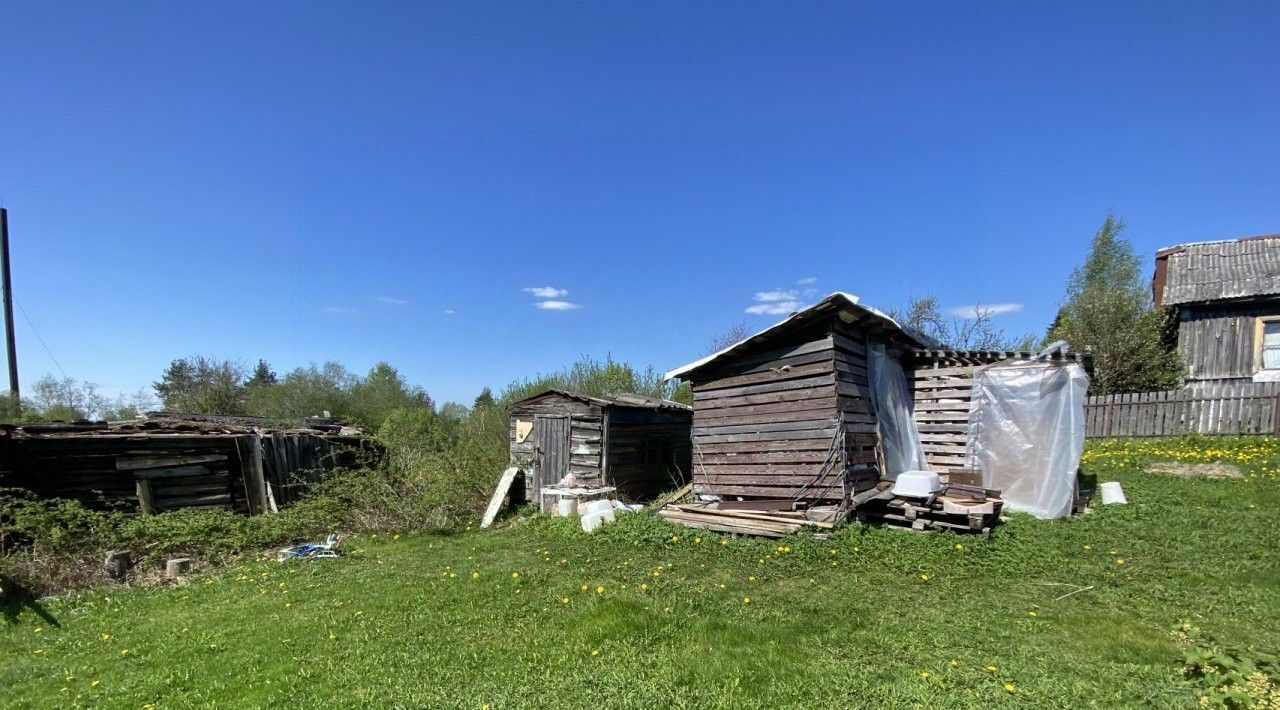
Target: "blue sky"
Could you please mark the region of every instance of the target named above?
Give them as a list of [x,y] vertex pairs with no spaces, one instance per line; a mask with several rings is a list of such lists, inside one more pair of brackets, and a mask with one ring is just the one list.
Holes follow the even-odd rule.
[[[9,3],[0,48],[0,199],[10,212],[17,300],[66,373],[115,393],[148,386],[170,359],[194,353],[268,360],[279,370],[333,358],[358,371],[389,360],[438,399],[470,400],[481,387],[560,367],[587,353],[670,369],[704,354],[710,336],[740,321],[761,329],[780,316],[748,312],[760,292],[783,291],[782,302],[844,289],[881,308],[932,293],[946,305],[1019,304],[998,318],[1007,332],[1042,331],[1063,295],[1064,283],[1108,209],[1128,220],[1128,235],[1144,256],[1163,244],[1280,232],[1280,4],[806,3],[302,3]],[[21,312],[17,318],[21,373],[26,382],[58,370]],[[547,300],[578,307],[537,308]]]

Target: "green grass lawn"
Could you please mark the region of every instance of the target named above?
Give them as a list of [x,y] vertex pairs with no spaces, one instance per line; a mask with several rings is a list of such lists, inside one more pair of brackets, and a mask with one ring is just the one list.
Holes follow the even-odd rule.
[[[1186,620],[1221,640],[1266,649],[1280,649],[1280,443],[1232,440],[1205,444],[1094,445],[1084,465],[1102,480],[1122,480],[1131,503],[1060,522],[1013,516],[990,540],[849,526],[825,541],[799,538],[778,542],[700,534],[639,514],[587,537],[562,521],[536,519],[512,523],[503,530],[356,539],[342,560],[296,563],[254,562],[191,578],[184,587],[114,588],[43,601],[0,627],[0,701],[10,707],[725,707],[1195,707],[1195,696],[1180,681],[1180,652],[1170,633]],[[1208,480],[1144,473],[1151,456],[1241,462],[1243,479]]]

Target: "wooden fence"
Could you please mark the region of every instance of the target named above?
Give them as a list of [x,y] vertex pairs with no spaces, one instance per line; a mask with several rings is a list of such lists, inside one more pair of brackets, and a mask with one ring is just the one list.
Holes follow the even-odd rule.
[[1087,397],[1085,409],[1086,436],[1092,438],[1119,437],[1155,437],[1193,434],[1216,435],[1249,434],[1280,434],[1280,383],[1240,383],[1195,385],[1177,390]]

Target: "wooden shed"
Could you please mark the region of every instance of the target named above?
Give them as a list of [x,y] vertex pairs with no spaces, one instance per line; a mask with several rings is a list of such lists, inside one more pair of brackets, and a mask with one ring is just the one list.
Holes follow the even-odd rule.
[[542,486],[555,484],[570,472],[583,484],[616,486],[619,498],[631,501],[647,500],[661,492],[687,483],[691,468],[690,445],[691,407],[671,401],[627,394],[599,397],[551,389],[509,406],[510,464],[523,470],[526,499],[548,505],[541,495]]
[[869,388],[868,353],[873,348],[898,365],[914,350],[939,344],[875,310],[859,304],[858,297],[836,292],[816,304],[759,333],[707,357],[666,373],[666,378],[679,378],[693,386],[694,494],[773,501],[781,508],[793,501],[839,501],[875,485],[879,479],[883,461],[876,407]]

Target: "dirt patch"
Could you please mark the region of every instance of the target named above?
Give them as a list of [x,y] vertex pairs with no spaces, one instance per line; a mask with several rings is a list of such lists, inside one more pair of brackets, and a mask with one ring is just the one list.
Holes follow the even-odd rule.
[[1151,464],[1147,470],[1151,473],[1188,477],[1198,477],[1216,479],[1229,479],[1242,478],[1243,474],[1235,465],[1220,463],[1194,463],[1163,462]]

